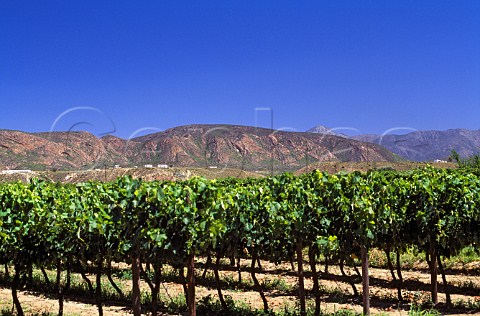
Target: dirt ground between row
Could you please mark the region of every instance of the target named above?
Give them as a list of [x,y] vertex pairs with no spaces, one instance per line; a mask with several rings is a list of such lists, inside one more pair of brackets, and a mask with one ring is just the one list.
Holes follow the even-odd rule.
[[[353,290],[350,284],[342,281],[332,280],[336,276],[341,277],[340,269],[336,266],[330,266],[329,275],[324,278],[320,277],[321,286],[327,293],[322,298],[322,310],[331,312],[344,308],[362,312],[361,301],[352,298]],[[407,307],[399,310],[394,302],[397,296],[397,290],[390,286],[391,277],[389,269],[370,268],[372,305],[372,314],[408,315]],[[475,293],[475,289],[480,289],[480,275],[470,275],[451,273],[446,276],[449,283],[453,288],[452,301],[475,301],[480,300],[480,293]],[[27,314],[47,312],[57,313],[58,303],[54,295],[45,295],[27,291],[19,291],[19,299]],[[404,270],[403,276],[408,289],[402,292],[405,298],[411,298],[416,297],[420,300],[429,296],[429,287],[430,275],[426,272],[417,270],[413,271]],[[262,262],[264,272],[260,272],[256,275],[260,281],[271,281],[281,279],[283,283],[292,288],[297,285],[297,278],[291,271],[290,264],[275,265],[268,262]],[[65,315],[97,315],[97,309],[93,298],[80,297],[82,299],[66,296],[64,307]],[[295,291],[286,291],[272,290],[266,292],[267,297],[270,307],[277,310],[286,305],[295,306],[296,302]],[[231,295],[234,300],[244,302],[254,308],[262,309],[263,305],[258,293],[252,290],[223,289],[223,295]],[[182,284],[170,282],[165,282],[161,289],[162,297],[173,297],[183,294]],[[104,302],[104,315],[120,316],[132,314],[128,306],[120,306]],[[11,289],[4,287],[0,287],[0,310],[8,310],[12,308]],[[216,300],[218,296],[215,288],[198,285],[196,289],[197,300],[211,294]],[[222,279],[238,280],[238,272],[224,270],[221,273]],[[439,277],[439,302],[445,302],[445,296],[441,282]],[[128,280],[116,279],[126,290],[131,285]],[[250,273],[242,272],[243,282],[251,282]],[[354,269],[346,266],[345,270],[348,276],[356,276]],[[306,289],[311,289],[313,283],[310,278],[305,278]],[[200,285],[202,269],[198,268],[196,275]],[[358,292],[362,291],[358,278],[354,278]],[[454,310],[447,313],[451,315],[461,315],[462,313]],[[250,262],[242,259],[242,266],[248,266]],[[142,289],[147,291],[148,287],[146,283],[142,282]],[[333,293],[339,293],[340,298],[332,298]],[[413,290],[414,285],[421,288],[421,291]],[[323,266],[318,265],[319,270],[323,272]],[[479,311],[474,315],[480,315]],[[90,276],[93,282],[94,277]]]

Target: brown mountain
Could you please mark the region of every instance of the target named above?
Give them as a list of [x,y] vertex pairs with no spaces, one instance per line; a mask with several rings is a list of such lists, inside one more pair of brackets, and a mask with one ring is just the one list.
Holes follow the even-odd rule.
[[221,168],[225,167],[249,170],[269,170],[273,167],[275,171],[295,170],[314,162],[323,161],[395,161],[399,157],[380,146],[337,136],[311,133],[275,131],[268,129],[244,126],[222,125],[189,125],[169,129],[165,131],[128,140],[109,135],[99,138],[87,132],[53,132],[29,133],[18,131],[0,130],[0,169],[55,169],[62,170],[97,168],[116,165],[127,166],[150,164],[165,164],[177,166],[214,167]]

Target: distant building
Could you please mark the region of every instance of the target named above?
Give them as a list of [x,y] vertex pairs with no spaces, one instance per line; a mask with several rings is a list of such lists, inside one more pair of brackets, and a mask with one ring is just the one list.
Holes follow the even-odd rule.
[[8,174],[25,173],[32,173],[32,170],[4,170],[0,172],[2,173],[0,174]]
[[153,165],[149,164],[145,164],[144,167],[147,168],[153,168]]
[[438,159],[435,159],[434,162],[439,163],[447,163],[447,161]]
[[114,165],[115,170],[116,169],[121,167],[118,165]]
[[167,164],[158,164],[158,168],[162,168],[165,169],[169,167]]
[[213,169],[217,169],[217,166],[210,166],[207,168]]

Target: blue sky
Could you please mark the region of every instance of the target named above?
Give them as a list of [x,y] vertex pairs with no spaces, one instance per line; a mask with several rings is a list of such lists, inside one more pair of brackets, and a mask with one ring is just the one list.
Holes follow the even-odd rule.
[[418,129],[480,128],[480,1],[372,1],[365,0],[335,1],[177,1],[7,1],[0,1],[0,128],[30,131],[67,130],[86,130],[98,135],[111,132],[123,138],[192,123],[220,123],[269,126],[270,113],[255,108],[272,108],[274,115],[273,127],[302,131],[319,124],[331,127],[350,127],[365,133],[382,133],[389,129],[403,127]]

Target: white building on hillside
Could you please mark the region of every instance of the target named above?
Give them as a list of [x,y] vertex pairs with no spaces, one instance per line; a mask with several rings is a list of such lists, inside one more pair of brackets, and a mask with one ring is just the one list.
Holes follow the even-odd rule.
[[32,173],[32,170],[3,170],[2,169],[1,174],[8,174],[25,173]]

